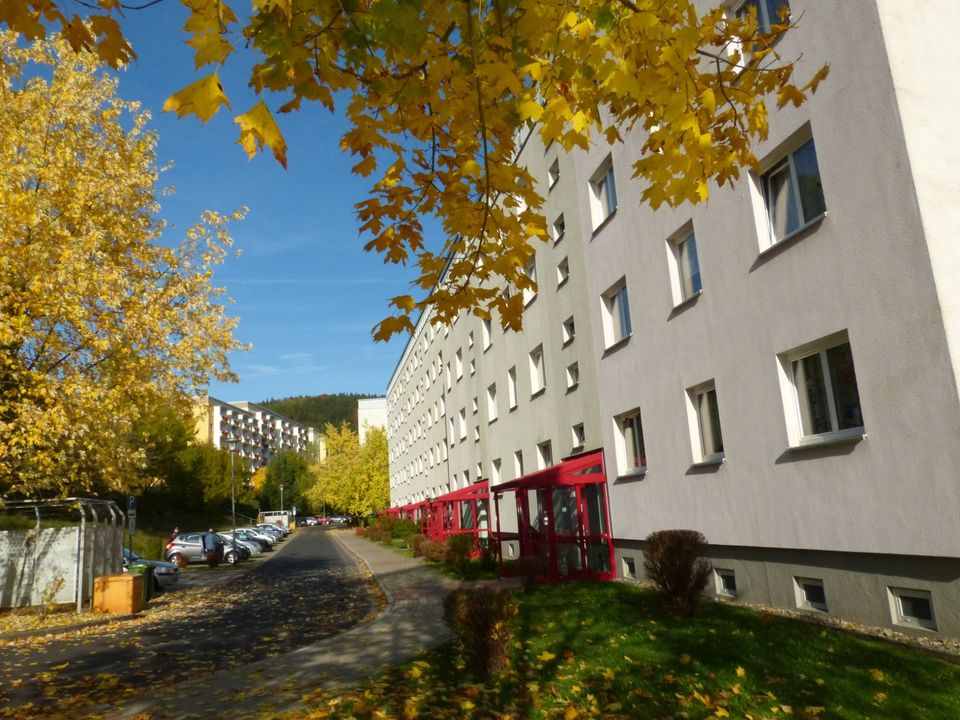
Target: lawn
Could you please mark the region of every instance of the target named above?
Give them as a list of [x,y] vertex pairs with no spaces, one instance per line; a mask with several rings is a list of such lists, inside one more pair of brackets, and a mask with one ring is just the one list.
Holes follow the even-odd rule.
[[706,603],[693,620],[678,620],[663,613],[654,594],[627,584],[582,582],[539,587],[522,597],[513,652],[507,672],[491,680],[465,677],[449,645],[427,654],[415,662],[390,670],[360,690],[343,694],[315,694],[304,711],[281,717],[338,718],[609,718],[827,718],[954,719],[960,717],[960,665],[911,648],[727,604]]

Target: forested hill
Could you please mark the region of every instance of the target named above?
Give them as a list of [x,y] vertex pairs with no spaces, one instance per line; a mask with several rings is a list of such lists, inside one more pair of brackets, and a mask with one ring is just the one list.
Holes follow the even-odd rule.
[[357,419],[357,400],[375,396],[364,394],[340,393],[311,396],[300,396],[277,399],[270,399],[257,404],[287,417],[301,424],[314,427],[322,432],[325,424],[329,422],[336,426],[345,420],[356,433],[358,428]]

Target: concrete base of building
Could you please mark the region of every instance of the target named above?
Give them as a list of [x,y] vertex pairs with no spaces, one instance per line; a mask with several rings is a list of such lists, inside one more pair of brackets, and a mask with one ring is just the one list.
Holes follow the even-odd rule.
[[[960,558],[867,554],[756,547],[710,546],[707,555],[715,568],[707,587],[707,594],[740,603],[806,611],[877,627],[886,627],[903,633],[960,639]],[[615,554],[618,577],[643,579],[643,541],[615,540]]]

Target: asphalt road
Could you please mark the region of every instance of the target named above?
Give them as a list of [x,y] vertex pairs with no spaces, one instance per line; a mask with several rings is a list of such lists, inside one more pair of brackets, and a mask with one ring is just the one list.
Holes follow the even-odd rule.
[[320,528],[304,528],[273,551],[277,555],[252,571],[221,587],[185,589],[168,593],[152,604],[145,620],[128,622],[44,642],[5,647],[0,654],[0,717],[82,717],[84,708],[135,696],[157,686],[168,685],[206,673],[242,665],[302,647],[354,626],[375,607],[366,579],[360,575],[353,560]]

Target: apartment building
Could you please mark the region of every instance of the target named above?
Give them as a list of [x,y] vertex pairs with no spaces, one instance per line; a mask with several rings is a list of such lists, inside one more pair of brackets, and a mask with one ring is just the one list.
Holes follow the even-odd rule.
[[951,32],[960,26],[960,6],[944,1],[905,6],[892,0],[858,0],[842,3],[790,0],[791,16],[799,22],[776,46],[784,58],[796,58],[799,78],[830,62],[831,75],[807,104],[770,113],[770,138],[755,149],[762,168],[699,205],[654,211],[640,203],[641,187],[629,177],[643,137],[566,154],[528,137],[520,153],[541,184],[555,241],[538,249],[534,269],[540,292],[529,300],[522,333],[508,333],[470,316],[439,330],[422,317],[389,386],[391,495],[394,506],[438,496],[483,477],[493,488],[581,449],[602,449],[616,573],[627,578],[642,574],[642,539],[655,530],[690,527],[706,534],[715,571],[708,591],[734,601],[792,608],[913,632],[960,636],[960,393],[960,288],[957,284],[960,158],[951,122],[958,100],[947,89]]
[[228,440],[236,440],[236,451],[239,456],[248,460],[252,469],[267,465],[277,451],[288,449],[302,454],[317,445],[319,437],[315,429],[298,423],[260,406],[246,401],[226,402],[208,396],[197,400],[195,407],[196,433],[200,442],[209,442],[215,447],[225,447]]
[[368,398],[358,400],[357,417],[359,444],[364,445],[368,431],[373,428],[385,429],[388,423],[387,404],[386,398],[382,397]]

